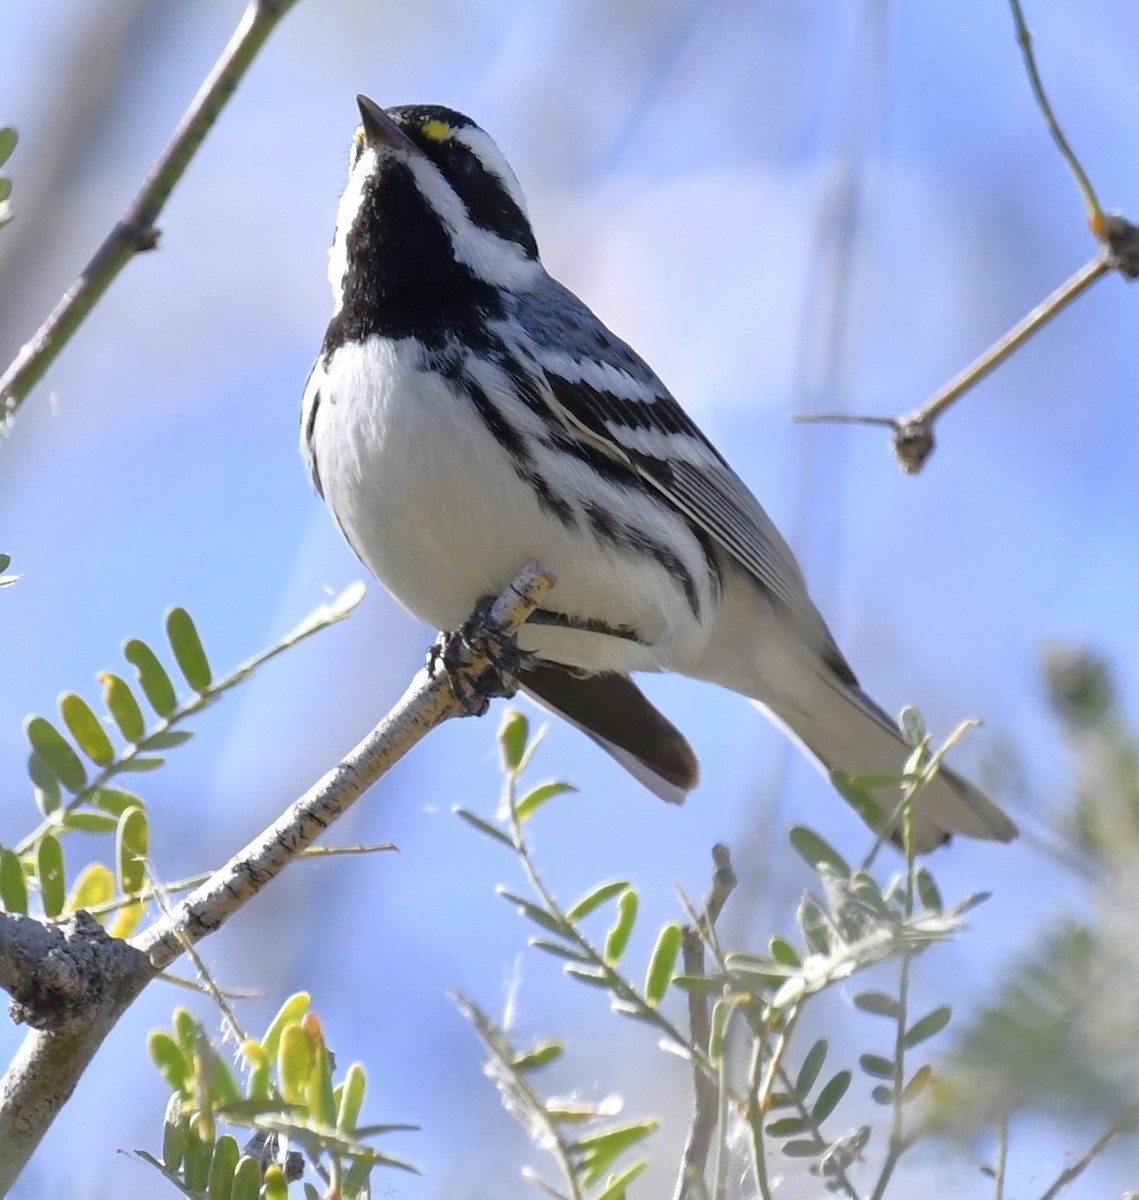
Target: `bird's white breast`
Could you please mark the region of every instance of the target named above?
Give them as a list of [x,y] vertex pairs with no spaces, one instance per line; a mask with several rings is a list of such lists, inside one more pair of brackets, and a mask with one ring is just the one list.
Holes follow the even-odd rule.
[[[314,458],[324,494],[344,534],[364,563],[408,610],[433,627],[447,630],[463,623],[480,597],[499,593],[528,561],[539,560],[559,577],[548,607],[611,626],[635,628],[648,644],[551,627],[526,627],[521,644],[544,657],[591,670],[656,670],[680,651],[685,658],[703,642],[711,611],[696,619],[672,572],[650,556],[599,542],[584,522],[568,524],[541,506],[534,488],[521,477],[468,398],[451,378],[431,369],[417,340],[374,337],[337,348],[319,380],[320,402],[312,433]],[[630,498],[627,490],[608,497],[628,519],[686,554],[694,573],[706,568],[702,552],[685,523],[649,498]],[[560,495],[578,501],[606,499],[605,487],[582,461],[532,445],[536,465]],[[499,405],[517,404],[519,428],[526,424],[522,404],[499,395]]]

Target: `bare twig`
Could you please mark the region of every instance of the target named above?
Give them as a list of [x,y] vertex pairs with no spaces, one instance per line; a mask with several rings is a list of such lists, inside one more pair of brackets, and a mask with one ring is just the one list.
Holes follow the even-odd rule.
[[1040,1200],[1053,1200],[1072,1183],[1076,1181],[1099,1155],[1118,1138],[1139,1126],[1139,1105],[1132,1105],[1127,1108],[1088,1148],[1079,1158],[1068,1167],[1064,1169],[1053,1183],[1041,1196]]
[[897,417],[838,414],[794,414],[792,420],[803,423],[818,422],[876,425],[889,427],[893,432],[892,448],[904,472],[916,475],[935,447],[934,424],[950,405],[987,375],[1046,323],[1093,283],[1118,265],[1115,257],[1106,246],[1099,254],[1067,280],[995,343],[926,402],[910,412]]
[[154,224],[168,197],[269,35],[296,0],[250,0],[240,23],[179,124],[169,144],[152,167],[134,201],[41,326],[0,377],[0,426],[7,423],[114,279],[135,254],[153,249],[160,235]]
[[994,1200],[1005,1200],[1005,1188],[1007,1169],[1009,1134],[1009,1118],[1007,1110],[1003,1110],[999,1115],[997,1129],[997,1160],[994,1172],[995,1190]]
[[[675,1200],[684,1200],[693,1195],[693,1189],[702,1186],[712,1138],[718,1123],[720,1103],[716,1081],[693,1062],[694,1112],[674,1193]],[[712,848],[714,872],[711,887],[705,899],[699,922],[685,927],[682,945],[682,959],[686,976],[703,976],[705,972],[705,939],[713,928],[737,881],[732,866],[728,847],[719,843]],[[694,1044],[708,1051],[711,1032],[710,1007],[706,993],[693,990],[688,993],[690,1035]]]
[[[491,665],[487,654],[477,646],[451,672],[421,670],[394,709],[330,772],[297,801],[275,823],[129,944],[133,953],[123,943],[106,939],[115,959],[99,958],[91,974],[98,986],[95,998],[68,973],[57,991],[51,1028],[29,1032],[0,1085],[0,1197],[7,1193],[107,1035],[136,996],[186,948],[217,929],[277,875],[431,729],[451,717],[468,714],[461,691],[483,678]],[[531,563],[495,602],[484,622],[490,636],[511,637],[554,584],[552,575]],[[12,922],[0,920],[0,951]],[[62,1003],[74,995],[88,998],[77,1008]],[[0,954],[0,965],[15,962],[13,954]],[[4,984],[10,986],[12,972],[5,967]]]
[[905,474],[917,474],[935,447],[934,424],[950,405],[992,371],[1062,309],[1109,271],[1117,270],[1128,279],[1139,278],[1139,229],[1118,213],[1104,214],[1088,177],[1058,123],[1045,93],[1032,48],[1032,41],[1018,0],[1010,0],[1017,35],[1034,95],[1049,130],[1078,185],[1088,212],[1088,225],[1101,244],[1100,252],[924,404],[908,413],[896,417],[834,413],[824,414],[794,414],[792,420],[799,422],[860,424],[889,427],[893,432],[892,448]]
[[1102,236],[1104,214],[1090,180],[1072,149],[1055,116],[1039,75],[1031,38],[1019,0],[1010,0],[1016,32],[1035,99],[1052,137],[1071,172],[1083,197],[1088,214],[1088,224],[1097,237]]

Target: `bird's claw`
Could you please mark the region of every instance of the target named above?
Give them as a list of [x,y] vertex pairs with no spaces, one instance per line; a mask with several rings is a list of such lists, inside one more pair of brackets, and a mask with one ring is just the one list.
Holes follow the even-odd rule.
[[[517,674],[529,657],[518,648],[515,636],[503,634],[490,618],[491,609],[496,597],[490,596],[479,600],[471,618],[456,630],[441,632],[427,652],[427,672],[434,676],[440,668],[444,671],[456,700],[469,715],[480,716],[486,712],[492,699],[512,696],[517,690]],[[487,666],[476,675],[470,669],[472,659],[479,656],[487,659]]]

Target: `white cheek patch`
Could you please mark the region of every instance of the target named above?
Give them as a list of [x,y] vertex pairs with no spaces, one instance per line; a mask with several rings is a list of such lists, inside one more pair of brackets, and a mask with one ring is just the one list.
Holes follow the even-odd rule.
[[456,259],[465,265],[480,279],[492,285],[510,288],[524,288],[532,285],[543,275],[543,269],[537,260],[528,258],[521,246],[473,223],[466,207],[435,165],[426,156],[414,155],[406,161],[419,191],[444,224],[452,241]]
[[470,127],[457,130],[452,135],[452,141],[460,143],[468,148],[485,169],[499,178],[510,197],[525,217],[529,219],[527,204],[516,175],[498,147],[486,132],[478,128]]

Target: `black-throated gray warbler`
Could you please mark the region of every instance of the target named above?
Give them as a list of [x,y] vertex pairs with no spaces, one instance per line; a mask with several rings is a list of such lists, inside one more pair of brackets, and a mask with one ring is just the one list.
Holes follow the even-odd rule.
[[[358,96],[362,124],[355,136],[328,269],[336,307],[302,401],[302,448],[314,481],[354,551],[405,607],[436,629],[452,629],[464,621],[480,598],[499,593],[530,559],[546,564],[558,578],[547,604],[520,632],[522,688],[588,733],[657,795],[678,802],[697,781],[697,760],[683,736],[649,703],[629,677],[635,671],[671,671],[720,684],[753,699],[824,767],[877,776],[900,773],[908,751],[891,719],[865,695],[811,600],[795,558],[769,517],[644,361],[542,267],[520,184],[493,140],[467,117],[441,106],[404,106],[385,110]],[[916,843],[927,850],[952,833],[1007,840],[1017,833],[1011,821],[971,784],[945,769],[921,794],[915,812]]]

